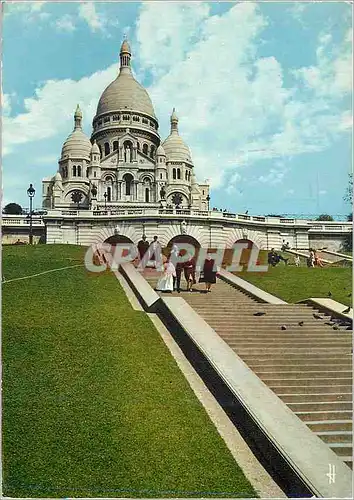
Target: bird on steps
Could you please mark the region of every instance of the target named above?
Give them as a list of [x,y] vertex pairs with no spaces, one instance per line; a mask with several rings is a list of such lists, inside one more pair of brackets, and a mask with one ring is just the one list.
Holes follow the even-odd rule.
[[339,326],[338,325],[334,325],[333,328],[333,330],[338,330],[339,328]]
[[281,330],[287,330],[286,326],[285,325],[281,325],[280,329],[281,327]]
[[332,321],[329,321],[324,323],[326,325],[332,326],[336,323]]
[[253,316],[262,316],[266,314],[265,312],[257,312],[253,314],[255,315]]
[[346,314],[350,312],[351,308],[350,305],[348,308],[342,311],[342,313]]
[[300,321],[298,324],[299,326],[303,326],[304,325],[304,321]]
[[322,319],[324,318],[320,315],[316,313],[313,313],[313,317],[316,319]]

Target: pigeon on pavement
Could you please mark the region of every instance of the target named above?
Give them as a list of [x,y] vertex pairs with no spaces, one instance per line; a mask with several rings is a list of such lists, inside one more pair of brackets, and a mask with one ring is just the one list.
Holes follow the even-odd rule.
[[332,295],[331,291],[328,292],[328,297],[331,297]]
[[316,319],[322,319],[324,318],[320,315],[316,313],[313,313],[313,317]]
[[351,308],[350,305],[348,308],[342,311],[342,313],[345,313],[346,314],[350,312]]
[[285,325],[281,325],[280,329],[281,327],[281,330],[287,330],[286,326]]
[[253,316],[262,316],[266,314],[265,312],[257,312],[253,314],[255,315]]
[[304,321],[300,321],[298,324],[299,326],[303,326],[304,325]]

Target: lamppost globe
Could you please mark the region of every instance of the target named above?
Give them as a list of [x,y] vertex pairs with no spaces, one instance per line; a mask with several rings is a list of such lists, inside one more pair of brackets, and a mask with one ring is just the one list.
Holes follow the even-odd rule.
[[27,190],[27,195],[30,197],[28,198],[33,198],[35,195],[35,190],[33,186],[33,184],[30,184],[29,188]]

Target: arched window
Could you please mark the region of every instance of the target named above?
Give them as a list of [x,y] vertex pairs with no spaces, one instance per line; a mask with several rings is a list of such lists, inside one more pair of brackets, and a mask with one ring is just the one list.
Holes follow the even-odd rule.
[[154,158],[155,149],[154,145],[151,145],[150,150],[150,157],[153,158]]
[[96,171],[94,171],[94,177],[96,177]]
[[86,177],[89,177],[89,170],[87,167],[86,172]]
[[114,141],[113,144],[113,151],[119,150],[118,149],[118,141]]
[[109,185],[109,187],[107,187],[107,200],[108,202],[112,201],[112,189]]
[[137,150],[140,150],[140,144],[141,143],[137,142]]
[[188,173],[186,170],[185,175],[185,180],[188,180]]
[[102,154],[102,148],[100,144],[99,146],[100,153],[100,157],[101,159],[103,155]]
[[74,165],[72,168],[72,169],[73,174],[71,174],[75,177],[77,174],[77,167]]
[[107,176],[105,180],[106,180],[106,183],[112,183],[113,182],[113,178],[111,176]]
[[145,144],[143,146],[143,153],[146,155],[148,155],[148,146],[149,145]]
[[160,173],[160,179],[164,178],[163,177],[162,173]]
[[149,196],[150,192],[149,188],[145,188],[145,202],[147,202],[148,204],[149,200]]
[[181,177],[181,171],[178,167],[177,172],[177,178],[180,179]]
[[125,174],[123,177],[123,179],[125,183],[125,194],[127,195],[131,195],[132,193],[133,176],[130,174]]
[[81,165],[77,166],[77,176],[81,177],[81,166],[79,166]]
[[173,168],[173,179],[176,179],[176,170],[177,169]]
[[108,142],[107,141],[104,145],[105,153],[106,156],[110,154],[110,147]]

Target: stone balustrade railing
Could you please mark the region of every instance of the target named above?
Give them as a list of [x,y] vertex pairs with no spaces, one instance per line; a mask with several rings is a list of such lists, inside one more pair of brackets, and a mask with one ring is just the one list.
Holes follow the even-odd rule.
[[[190,209],[171,209],[151,207],[152,208],[143,208],[133,207],[129,208],[117,207],[107,207],[106,209],[96,210],[48,210],[44,216],[33,216],[32,221],[33,226],[44,226],[43,220],[60,217],[79,218],[82,220],[106,218],[105,219],[141,217],[156,217],[169,219],[172,216],[187,220],[191,218],[214,220],[221,220],[231,222],[246,223],[250,226],[262,225],[273,226],[285,226],[302,227],[314,233],[319,232],[347,232],[352,231],[352,222],[331,221],[321,222],[311,220],[261,216],[255,216],[244,214],[235,214],[226,212],[212,211],[201,211]],[[2,215],[2,224],[8,226],[29,225],[29,217],[26,215]]]

